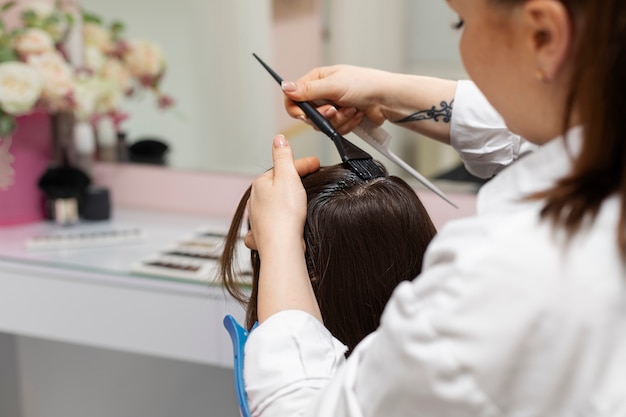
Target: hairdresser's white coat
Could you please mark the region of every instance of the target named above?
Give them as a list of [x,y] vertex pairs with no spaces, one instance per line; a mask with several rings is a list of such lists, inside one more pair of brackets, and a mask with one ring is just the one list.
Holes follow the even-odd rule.
[[[616,199],[606,200],[593,226],[566,245],[547,223],[538,221],[542,203],[522,199],[529,193],[544,189],[568,171],[570,162],[559,138],[516,162],[482,188],[478,197],[478,216],[449,223],[439,233],[426,254],[424,271],[417,281],[399,285],[387,307],[380,328],[361,343],[347,361],[343,360],[344,347],[314,318],[300,311],[286,311],[273,315],[251,334],[246,346],[245,376],[251,410],[255,416],[290,417],[303,415],[323,417],[368,416],[525,416],[626,416],[626,273],[619,257],[614,239],[605,239],[615,235],[619,207]],[[497,115],[471,83],[463,82],[458,86],[453,121],[453,143],[474,173],[491,174],[514,160],[531,146],[507,132]],[[574,153],[580,141],[580,130],[574,129],[567,135]],[[488,135],[479,127],[481,123],[495,128]]]

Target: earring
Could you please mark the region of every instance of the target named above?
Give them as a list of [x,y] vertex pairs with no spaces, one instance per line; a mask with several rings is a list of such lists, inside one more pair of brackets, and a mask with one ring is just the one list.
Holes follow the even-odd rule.
[[537,69],[535,73],[535,77],[537,81],[541,82],[545,81],[546,77],[545,73],[541,69]]

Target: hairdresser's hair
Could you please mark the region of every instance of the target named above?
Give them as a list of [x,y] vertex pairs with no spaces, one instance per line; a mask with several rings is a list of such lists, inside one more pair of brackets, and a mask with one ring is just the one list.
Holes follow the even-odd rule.
[[[568,11],[573,28],[574,41],[574,72],[571,80],[564,125],[568,127],[574,108],[578,111],[584,127],[584,139],[581,152],[574,162],[573,171],[553,188],[538,196],[548,199],[541,215],[566,228],[570,233],[574,233],[584,225],[586,221],[596,217],[603,202],[611,195],[618,194],[621,199],[620,218],[617,233],[617,243],[624,260],[626,260],[626,0],[560,0]],[[491,0],[492,2],[511,5],[521,4],[525,0]]]
[[[350,352],[359,341],[377,328],[384,307],[398,283],[415,278],[421,271],[423,254],[436,231],[427,212],[413,189],[403,180],[392,175],[364,181],[343,165],[328,166],[302,178],[308,201],[304,238],[306,246],[305,256],[310,277],[325,325],[333,335],[347,345]],[[240,201],[229,230],[221,260],[220,276],[228,292],[246,307],[246,326],[249,330],[257,319],[257,296],[260,261],[258,251],[251,251],[252,269],[252,290],[250,294],[242,290],[236,269],[236,245],[241,236],[244,213],[250,190],[248,190]]]

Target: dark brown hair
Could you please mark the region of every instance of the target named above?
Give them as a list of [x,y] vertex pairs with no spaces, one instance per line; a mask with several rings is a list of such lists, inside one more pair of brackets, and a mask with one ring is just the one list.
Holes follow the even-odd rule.
[[[564,131],[569,124],[574,107],[582,119],[584,140],[579,155],[575,158],[572,172],[551,189],[537,195],[547,200],[541,215],[564,227],[572,235],[588,221],[595,218],[605,200],[616,193],[622,199],[617,234],[617,244],[624,260],[626,260],[626,2],[622,0],[560,0],[569,12],[574,32],[574,73],[571,81],[566,113],[564,117]],[[525,0],[490,0],[502,4],[521,4]]]
[[[350,352],[360,340],[377,328],[384,307],[398,283],[415,278],[421,271],[423,254],[436,231],[427,212],[413,189],[403,180],[394,176],[387,176],[367,181],[363,180],[341,164],[322,168],[302,179],[308,200],[304,236],[306,247],[305,256],[310,277],[325,325],[333,335],[347,345]],[[253,271],[252,290],[249,294],[241,288],[236,269],[236,246],[240,237],[245,208],[249,195],[249,189],[240,201],[229,230],[221,260],[220,275],[228,292],[247,307],[246,326],[249,330],[257,319],[256,307],[260,259],[257,251],[251,251]]]

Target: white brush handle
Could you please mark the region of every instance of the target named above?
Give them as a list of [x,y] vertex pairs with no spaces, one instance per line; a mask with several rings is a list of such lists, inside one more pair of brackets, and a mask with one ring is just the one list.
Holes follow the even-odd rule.
[[393,162],[408,172],[412,176],[425,186],[454,207],[458,209],[458,206],[448,199],[443,192],[403,160],[389,150],[389,143],[391,139],[391,134],[381,127],[377,125],[370,120],[366,118],[352,131],[358,136],[367,143],[384,155]]

